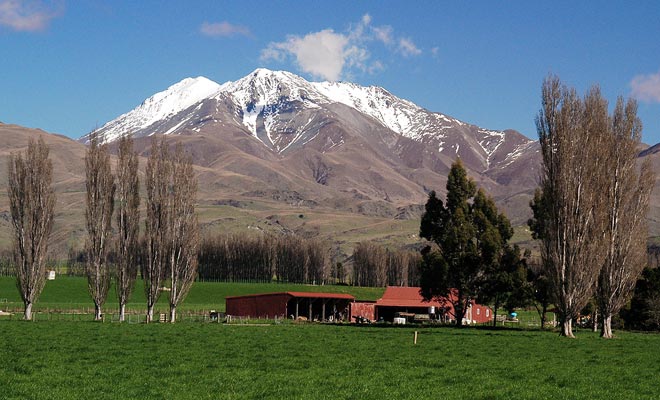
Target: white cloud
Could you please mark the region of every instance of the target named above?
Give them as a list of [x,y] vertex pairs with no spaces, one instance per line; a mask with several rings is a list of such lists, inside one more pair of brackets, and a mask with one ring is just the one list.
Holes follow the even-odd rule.
[[365,25],[369,25],[371,23],[372,17],[368,14],[364,14],[362,18],[362,23]]
[[385,26],[374,27],[372,28],[376,39],[384,43],[385,44],[391,44],[393,41],[392,35],[393,33],[393,28],[390,26],[385,25]]
[[251,34],[250,30],[246,26],[236,25],[232,24],[226,21],[213,23],[205,22],[201,25],[200,30],[201,33],[207,36],[214,37],[232,37],[238,35],[246,36],[250,36]]
[[47,6],[42,1],[0,0],[0,25],[9,27],[11,30],[31,32],[40,31],[46,29],[51,20],[61,14],[62,7],[54,5]]
[[268,47],[262,50],[260,57],[263,60],[274,60],[280,62],[285,61],[287,54],[287,49],[279,43],[271,43]]
[[393,53],[397,53],[406,57],[422,54],[421,50],[408,38],[395,39],[393,28],[387,25],[377,26],[372,25],[373,19],[369,14],[364,14],[358,22],[351,25],[346,32],[336,32],[332,29],[327,29],[301,36],[289,34],[284,42],[271,42],[266,48],[261,51],[261,59],[265,61],[273,60],[279,62],[292,58],[299,69],[318,78],[334,81],[350,76],[356,71],[370,74],[383,70],[386,66],[379,60],[373,60],[369,46],[377,42],[384,44],[386,49]]
[[399,41],[398,50],[401,54],[407,57],[420,55],[422,52],[413,42],[410,38],[401,38]]
[[262,50],[261,59],[266,60],[273,59],[281,62],[289,55],[294,56],[297,63],[301,70],[314,76],[333,81],[340,79],[344,65],[349,58],[353,57],[350,52],[356,52],[351,48],[347,49],[348,39],[345,35],[336,33],[331,28],[317,32],[308,34],[303,37],[290,35],[285,42],[271,43],[266,49]]
[[656,102],[660,103],[660,70],[657,74],[638,75],[633,78],[630,84],[632,91],[632,95],[641,101],[650,102]]

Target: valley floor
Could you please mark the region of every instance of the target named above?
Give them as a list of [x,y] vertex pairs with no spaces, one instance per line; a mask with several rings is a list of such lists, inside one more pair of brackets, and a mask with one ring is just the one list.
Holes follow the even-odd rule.
[[[590,332],[579,332],[576,340],[562,339],[552,332],[478,329],[344,326],[286,323],[262,326],[191,323],[165,324],[129,324],[50,321],[28,322],[0,319],[0,385],[3,399],[129,399],[203,399],[489,399],[654,399],[660,397],[657,378],[660,373],[660,335],[622,332],[616,340],[602,340]],[[414,330],[419,331],[418,344],[413,344]]]

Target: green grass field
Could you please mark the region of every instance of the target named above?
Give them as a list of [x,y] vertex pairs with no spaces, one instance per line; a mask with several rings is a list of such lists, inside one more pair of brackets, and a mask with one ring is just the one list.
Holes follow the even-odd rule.
[[[373,288],[329,285],[322,286],[287,284],[282,284],[203,282],[195,282],[185,301],[180,305],[179,310],[184,311],[206,311],[210,310],[225,311],[225,297],[261,293],[291,291],[345,293],[350,294],[361,300],[376,300],[382,296],[385,288]],[[93,303],[88,293],[86,278],[59,276],[54,280],[46,282],[46,286],[34,307],[35,311],[55,310],[60,311],[81,310],[93,313]],[[13,277],[0,277],[0,310],[22,310],[23,305]],[[138,281],[127,309],[136,312],[145,312],[146,304],[142,282]],[[118,307],[114,287],[111,287],[105,307],[106,313],[115,313]],[[167,298],[168,293],[163,292],[157,306],[157,311],[164,312],[169,309]]]
[[[621,332],[616,340],[602,340],[590,332],[579,332],[577,340],[559,338],[556,333],[539,331],[438,328],[411,328],[343,326],[288,323],[266,326],[213,324],[209,323],[141,324],[48,321],[34,322],[0,320],[0,397],[5,399],[410,399],[656,399],[660,397],[659,375],[660,335]],[[418,345],[412,343],[414,329],[419,330]]]

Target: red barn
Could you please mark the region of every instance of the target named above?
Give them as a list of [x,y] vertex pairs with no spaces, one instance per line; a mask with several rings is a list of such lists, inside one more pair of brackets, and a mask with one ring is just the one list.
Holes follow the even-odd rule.
[[[385,292],[382,297],[373,306],[373,314],[371,314],[371,308],[367,306],[369,303],[354,302],[351,306],[351,316],[358,315],[373,320],[382,319],[386,321],[392,321],[396,315],[415,315],[419,317],[426,316],[444,321],[451,321],[455,320],[455,315],[453,305],[449,300],[439,301],[434,300],[429,302],[424,301],[420,293],[420,287],[395,287],[391,286],[386,288]],[[471,301],[464,317],[464,323],[468,324],[477,323],[486,323],[492,321],[492,312],[490,308]],[[456,297],[452,294],[452,301]]]
[[290,317],[294,318],[304,317],[310,320],[341,320],[348,317],[348,308],[350,303],[356,299],[352,295],[344,294],[302,292],[283,292],[277,293],[256,294],[243,296],[226,297],[226,315],[258,318]]

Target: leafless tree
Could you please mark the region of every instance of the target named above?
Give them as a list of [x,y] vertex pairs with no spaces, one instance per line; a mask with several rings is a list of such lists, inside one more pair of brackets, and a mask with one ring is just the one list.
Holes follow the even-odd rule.
[[197,257],[199,246],[199,231],[195,208],[197,185],[192,165],[192,159],[184,154],[183,146],[179,143],[176,148],[171,167],[172,174],[169,198],[168,224],[170,245],[167,247],[169,260],[168,267],[170,274],[170,293],[169,297],[170,313],[170,322],[174,323],[176,319],[176,308],[186,296],[195,279],[198,262]]
[[160,295],[162,282],[166,272],[166,267],[168,260],[168,247],[171,243],[167,235],[171,232],[168,228],[169,212],[168,201],[170,188],[171,164],[168,160],[171,156],[167,145],[163,138],[159,141],[153,136],[151,144],[151,153],[148,160],[145,173],[145,183],[147,195],[145,230],[147,253],[146,259],[142,266],[142,276],[144,283],[147,306],[147,322],[151,322],[153,318],[153,308]]
[[15,276],[15,270],[12,253],[10,250],[4,249],[0,251],[0,276]]
[[117,204],[117,239],[115,243],[116,260],[115,287],[119,305],[119,320],[123,323],[125,316],[125,307],[133,291],[138,271],[139,210],[140,201],[139,192],[138,161],[137,153],[133,151],[133,142],[130,136],[123,136],[119,141],[116,170]]
[[307,273],[306,282],[314,284],[323,284],[328,276],[328,271],[329,267],[328,262],[327,252],[324,248],[322,242],[315,240],[307,240],[305,244],[305,250],[307,254],[306,261],[307,259]]
[[73,245],[68,248],[67,263],[67,276],[82,276],[86,277],[86,261],[87,255],[85,249],[79,249]]
[[204,237],[201,242],[199,254],[199,277],[203,279],[246,282],[271,282],[274,276],[276,280],[295,283],[324,283],[328,277],[329,271],[328,252],[323,242],[312,239],[305,239],[292,235],[281,235],[277,236],[261,234],[242,234],[223,235]]
[[24,304],[24,317],[27,321],[32,319],[32,308],[39,296],[44,286],[46,276],[45,267],[48,245],[48,240],[53,224],[55,197],[52,187],[52,164],[49,158],[49,149],[41,137],[36,143],[30,138],[25,154],[10,154],[8,165],[8,193],[13,231],[13,256],[16,268],[17,286]]
[[409,253],[405,251],[388,251],[387,285],[396,286],[408,286]]
[[353,256],[353,273],[354,271],[353,283],[358,286],[370,286],[381,287],[387,285],[388,268],[389,256],[387,250],[383,247],[370,242],[359,242],[354,249]]
[[93,132],[90,137],[89,145],[85,159],[86,171],[86,223],[88,235],[85,248],[87,255],[86,271],[88,282],[88,290],[95,306],[95,320],[101,320],[102,307],[106,300],[110,285],[111,278],[110,267],[108,260],[108,253],[110,246],[112,217],[114,205],[114,195],[115,189],[114,180],[111,170],[109,151],[106,144],[100,144],[98,136]]
[[408,275],[407,280],[407,284],[410,286],[420,286],[420,274],[422,259],[420,252],[408,251],[408,262],[407,271]]
[[274,267],[276,278],[280,282],[301,283],[306,282],[308,262],[304,241],[299,237],[292,235],[287,235],[279,238],[274,243]]
[[368,242],[361,242],[356,245],[353,254],[353,284],[360,286],[384,286],[388,285],[399,286],[419,285],[419,274],[421,259],[419,253],[401,249],[388,249],[382,246]]
[[603,99],[598,88],[592,88],[582,100],[573,89],[568,89],[555,77],[549,77],[544,82],[542,92],[542,108],[536,120],[541,147],[543,164],[540,180],[540,189],[533,202],[534,219],[530,221],[535,237],[541,239],[542,264],[549,269],[548,274],[552,281],[562,324],[561,335],[573,338],[572,321],[591,298],[604,257],[603,239],[605,207],[602,194],[606,186],[607,155],[602,151],[608,128],[607,102]]
[[609,169],[607,191],[603,193],[607,203],[608,219],[605,234],[605,241],[607,245],[606,257],[600,272],[597,293],[598,307],[602,317],[601,337],[612,338],[611,318],[630,300],[636,282],[647,262],[646,243],[648,232],[646,221],[650,194],[653,187],[654,178],[650,160],[645,160],[638,174],[636,162],[642,127],[636,114],[637,106],[633,99],[624,104],[623,98],[618,98],[612,119],[608,145],[604,149],[609,152]]

